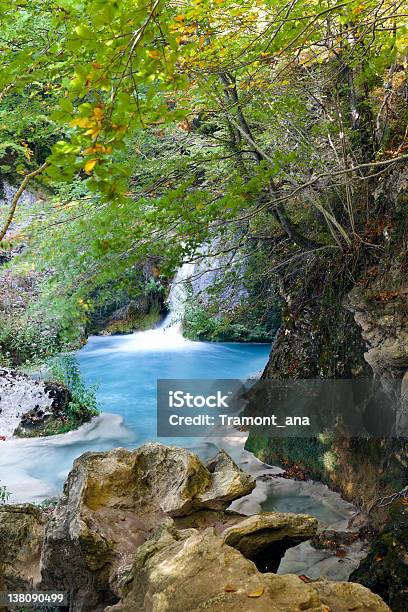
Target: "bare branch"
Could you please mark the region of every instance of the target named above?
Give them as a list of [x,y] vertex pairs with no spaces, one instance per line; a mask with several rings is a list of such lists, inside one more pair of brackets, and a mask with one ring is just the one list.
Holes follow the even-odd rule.
[[32,172],[25,176],[19,188],[16,192],[12,200],[9,212],[9,214],[5,223],[0,231],[0,242],[3,240],[12,221],[17,207],[18,202],[24,190],[28,183],[31,179],[39,174],[48,166],[47,161],[38,168]]

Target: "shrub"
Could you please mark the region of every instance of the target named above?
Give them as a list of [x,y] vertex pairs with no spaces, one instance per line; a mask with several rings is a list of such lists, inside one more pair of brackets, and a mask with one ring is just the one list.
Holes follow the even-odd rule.
[[63,355],[49,361],[47,365],[47,378],[63,383],[70,392],[72,398],[68,406],[68,416],[71,422],[75,425],[86,421],[99,414],[96,396],[97,386],[87,387],[82,380],[78,363],[74,356],[70,355]]
[[11,367],[20,366],[29,366],[38,364],[43,362],[46,358],[60,350],[60,344],[54,333],[51,330],[43,329],[33,322],[21,319],[14,319],[4,316],[0,316],[0,365]]
[[249,323],[231,320],[225,316],[212,314],[209,310],[200,305],[187,304],[183,322],[183,329],[185,336],[193,340],[225,341],[240,342],[270,342],[273,338],[276,329],[276,325],[268,326],[258,322]]

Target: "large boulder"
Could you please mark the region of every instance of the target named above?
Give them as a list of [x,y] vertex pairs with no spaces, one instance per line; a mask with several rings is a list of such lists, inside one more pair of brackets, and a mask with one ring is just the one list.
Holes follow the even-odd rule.
[[297,576],[279,576],[259,571],[249,557],[258,562],[258,552],[273,564],[286,548],[314,535],[316,528],[316,519],[301,515],[268,513],[247,517],[226,509],[231,500],[251,492],[255,481],[238,468],[228,455],[221,451],[206,467],[197,456],[183,449],[155,444],[147,444],[133,451],[118,449],[107,452],[87,453],[77,459],[64,487],[64,493],[51,518],[32,505],[0,506],[0,578],[9,590],[22,589],[59,590],[68,592],[70,612],[117,610],[149,612],[174,612],[204,609],[218,611],[239,610],[252,611],[333,610],[388,610],[382,600],[360,585],[304,582]]
[[9,591],[19,589],[30,589],[37,584],[40,579],[40,558],[42,545],[44,537],[45,524],[43,514],[37,507],[30,504],[20,505],[0,505],[0,562],[4,580]]
[[277,571],[281,560],[287,549],[312,538],[316,535],[318,524],[316,519],[307,515],[298,514],[265,512],[240,520],[234,525],[226,528],[223,533],[225,543],[237,549],[246,557],[254,561],[259,569],[266,571]]
[[348,583],[314,582],[306,583],[294,575],[279,576],[274,574],[258,572],[257,567],[237,550],[229,546],[210,527],[203,532],[193,530],[177,531],[169,522],[160,527],[151,539],[138,549],[131,567],[123,571],[119,586],[121,598],[117,604],[107,608],[110,612],[180,612],[206,610],[217,612],[293,612],[297,610],[313,610],[313,612],[388,611],[388,606],[378,597],[360,585]]
[[[220,450],[216,456],[206,464],[206,469],[211,473],[211,487],[200,495],[200,507],[211,508],[215,510],[222,508],[226,508],[232,501],[250,493],[255,487],[255,480],[237,467],[237,466],[231,458],[224,450]],[[248,493],[243,493],[244,488]]]
[[182,517],[197,510],[208,509],[219,511],[225,509],[231,501],[251,492],[256,482],[241,469],[223,452],[210,464],[211,472],[203,465],[197,456],[183,449],[156,444],[147,444],[133,451],[117,449],[108,452],[86,453],[77,459],[65,485],[63,498],[57,507],[47,532],[43,554],[43,586],[54,589],[67,590],[78,611],[103,609],[103,604],[116,602],[116,578],[120,567],[132,559],[136,549],[150,537],[151,531],[168,517]]

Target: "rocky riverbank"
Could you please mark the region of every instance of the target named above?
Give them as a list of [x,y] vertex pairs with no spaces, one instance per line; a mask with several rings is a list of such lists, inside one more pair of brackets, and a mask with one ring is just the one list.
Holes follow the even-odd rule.
[[315,536],[318,525],[316,519],[306,515],[267,512],[248,517],[227,509],[231,502],[251,492],[255,486],[255,480],[240,469],[223,450],[206,465],[188,450],[151,443],[132,451],[121,449],[97,453],[86,453],[76,460],[64,487],[63,495],[53,512],[43,511],[29,504],[0,506],[0,541],[3,551],[0,576],[8,589],[29,588],[65,590],[69,595],[69,610],[77,612],[106,610],[172,612],[203,609],[218,611],[237,610],[276,610],[280,612],[311,609],[318,611],[368,610],[385,611],[389,609],[380,598],[358,584],[309,579],[293,575],[279,576],[273,573],[287,549]]
[[[71,406],[73,397],[69,389],[61,382],[37,380],[18,371],[4,368],[0,368],[0,436],[3,440],[13,436],[24,437],[35,437],[55,434],[72,429],[72,423]],[[76,427],[90,420],[91,414],[84,411],[79,416]]]

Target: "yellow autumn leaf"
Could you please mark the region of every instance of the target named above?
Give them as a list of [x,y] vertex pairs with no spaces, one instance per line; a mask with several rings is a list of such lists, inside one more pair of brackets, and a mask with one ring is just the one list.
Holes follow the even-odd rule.
[[72,121],[70,123],[71,126],[77,126],[82,128],[86,128],[91,126],[92,125],[92,121],[88,118],[84,117],[75,119]]
[[175,21],[178,22],[183,22],[185,19],[185,15],[180,14],[175,17]]
[[85,132],[85,135],[90,135],[95,138],[97,137],[101,130],[100,126],[95,125],[89,129]]
[[24,150],[24,154],[26,158],[30,161],[33,154],[33,151],[31,150],[26,142],[24,142],[22,143]]
[[258,589],[250,593],[248,593],[248,597],[255,598],[261,597],[263,595],[264,591],[264,587],[263,586]]
[[150,50],[152,51],[148,51],[148,56],[152,58],[153,59],[160,59],[161,55],[159,51],[157,50]]
[[360,14],[361,13],[365,10],[365,5],[363,4],[361,4],[356,7],[352,9],[352,12],[356,15]]
[[87,174],[91,174],[95,166],[98,161],[98,159],[91,159],[86,162],[84,166],[84,169]]
[[104,114],[103,109],[97,106],[93,109],[93,113],[97,120],[102,120]]
[[110,146],[107,147],[98,143],[95,144],[95,145],[84,150],[84,155],[88,155],[99,152],[102,153],[110,154],[112,151],[112,147]]

